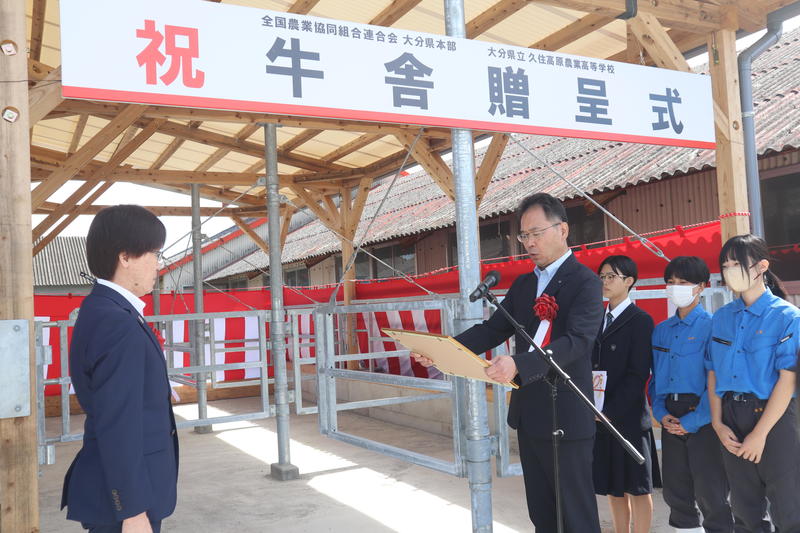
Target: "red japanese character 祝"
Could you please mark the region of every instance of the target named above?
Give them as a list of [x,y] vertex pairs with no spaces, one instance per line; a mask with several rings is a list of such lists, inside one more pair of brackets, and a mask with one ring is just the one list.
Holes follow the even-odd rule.
[[[155,20],[144,20],[144,29],[136,29],[136,37],[150,40],[146,46],[136,57],[139,66],[145,66],[146,78],[146,83],[150,85],[157,85],[158,67],[164,64],[166,60],[166,56],[170,57],[169,69],[159,79],[166,85],[171,85],[181,72],[183,85],[189,88],[201,88],[204,83],[204,71],[197,69],[193,71],[193,59],[199,58],[199,33],[197,29],[193,28],[169,25],[164,25],[164,35],[156,29]],[[160,52],[163,43],[166,55]]]

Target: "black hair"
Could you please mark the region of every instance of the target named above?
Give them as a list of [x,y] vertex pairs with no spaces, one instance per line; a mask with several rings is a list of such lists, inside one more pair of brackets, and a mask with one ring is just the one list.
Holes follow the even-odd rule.
[[95,215],[88,232],[86,244],[86,252],[89,269],[94,276],[101,279],[111,280],[115,274],[118,263],[119,254],[124,252],[138,258],[148,252],[160,250],[166,240],[166,230],[164,225],[152,212],[138,205],[118,205],[102,209]]
[[532,207],[539,206],[543,211],[548,220],[556,222],[568,222],[567,213],[561,201],[549,194],[545,193],[535,193],[522,200],[517,210],[517,218],[521,221],[523,215]]
[[638,279],[638,269],[636,264],[630,257],[622,255],[612,255],[605,258],[597,268],[598,275],[604,266],[607,265],[611,267],[612,271],[621,276],[633,278],[633,282],[628,289],[629,292]]
[[696,284],[705,283],[709,283],[710,279],[710,272],[708,267],[704,260],[699,257],[693,256],[681,256],[675,258],[669,262],[664,271],[664,281],[667,282],[674,277]]
[[[761,260],[772,260],[766,242],[760,237],[750,234],[732,236],[723,246],[720,252],[719,259],[720,272],[724,262],[730,260],[738,262],[740,266],[746,270]],[[785,300],[787,296],[786,291],[780,279],[768,270],[763,273],[764,284],[777,296]]]

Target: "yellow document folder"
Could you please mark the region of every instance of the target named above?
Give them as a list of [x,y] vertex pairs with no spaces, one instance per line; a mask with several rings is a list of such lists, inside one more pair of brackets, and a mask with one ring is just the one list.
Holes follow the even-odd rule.
[[490,363],[476,355],[453,338],[448,336],[422,332],[400,330],[383,328],[382,331],[410,350],[425,356],[434,361],[435,366],[444,373],[502,385],[514,388],[520,388],[514,382],[502,383],[492,380],[486,375],[484,370]]

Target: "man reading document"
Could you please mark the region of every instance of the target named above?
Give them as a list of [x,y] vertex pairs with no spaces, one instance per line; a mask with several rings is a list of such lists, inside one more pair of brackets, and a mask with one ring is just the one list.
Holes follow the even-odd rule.
[[[542,346],[552,351],[554,360],[560,365],[587,397],[593,397],[591,361],[592,346],[600,327],[603,313],[601,281],[592,271],[578,262],[567,245],[569,229],[566,211],[559,200],[545,193],[537,193],[524,199],[518,210],[520,229],[518,237],[536,266],[533,271],[516,279],[501,304]],[[512,391],[507,422],[517,431],[529,516],[537,531],[552,532],[557,530],[557,519],[553,459],[550,385],[545,380],[549,367],[539,355],[529,351],[530,345],[517,334],[515,355],[495,357],[485,371],[488,377],[499,382],[515,381],[521,388]],[[600,533],[600,528],[592,475],[592,458],[595,427],[594,415],[566,385],[558,384],[557,414],[559,426],[564,432],[559,451],[564,530],[571,533]],[[456,336],[457,340],[475,353],[482,353],[499,345],[516,332],[501,312],[495,312],[489,319]],[[434,363],[423,355],[411,354],[420,363],[429,367]]]

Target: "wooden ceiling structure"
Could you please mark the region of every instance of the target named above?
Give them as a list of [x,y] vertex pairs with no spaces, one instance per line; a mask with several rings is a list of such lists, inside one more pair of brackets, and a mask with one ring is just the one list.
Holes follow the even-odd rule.
[[[0,0],[0,42],[21,31],[15,20],[24,22],[29,54],[16,57],[27,62],[27,86],[17,106],[26,117],[30,179],[13,157],[28,156],[5,124],[0,125],[0,147],[1,170],[23,175],[27,193],[0,184],[0,211],[20,214],[20,209],[47,216],[29,231],[15,216],[10,216],[14,234],[25,242],[4,243],[1,254],[36,253],[81,214],[93,214],[101,207],[95,201],[116,182],[127,182],[189,194],[192,184],[200,184],[201,197],[224,203],[221,214],[245,229],[244,217],[266,216],[265,188],[257,184],[264,171],[262,123],[278,123],[278,154],[281,191],[292,201],[283,210],[284,234],[295,207],[308,208],[328,227],[342,236],[345,261],[373,180],[397,170],[412,144],[411,159],[420,164],[452,199],[454,188],[452,172],[441,156],[451,144],[449,129],[291,116],[72,100],[61,98],[58,2],[54,0],[28,0],[25,14],[19,0]],[[747,212],[747,205],[735,41],[738,30],[752,32],[765,28],[767,14],[794,0],[638,0],[638,15],[625,21],[619,18],[629,3],[625,0],[465,0],[467,38],[689,71],[684,52],[705,46],[712,50],[710,67],[715,107],[720,214]],[[433,33],[444,33],[443,0],[223,0],[232,4]],[[34,531],[38,526],[35,426],[0,419],[0,530],[4,531]],[[32,317],[32,284],[25,280],[25,260],[10,266],[0,261],[0,318]],[[473,132],[492,137],[490,149],[476,173],[477,202],[482,198],[509,138],[503,133]],[[723,218],[723,238],[748,231],[747,217],[733,216]],[[52,198],[71,179],[82,183],[68,198],[55,202]],[[188,208],[147,206],[158,215],[190,214]],[[21,94],[15,89],[0,95],[0,108]],[[13,79],[14,67],[0,63],[0,75]],[[207,215],[218,209],[203,208]]]

